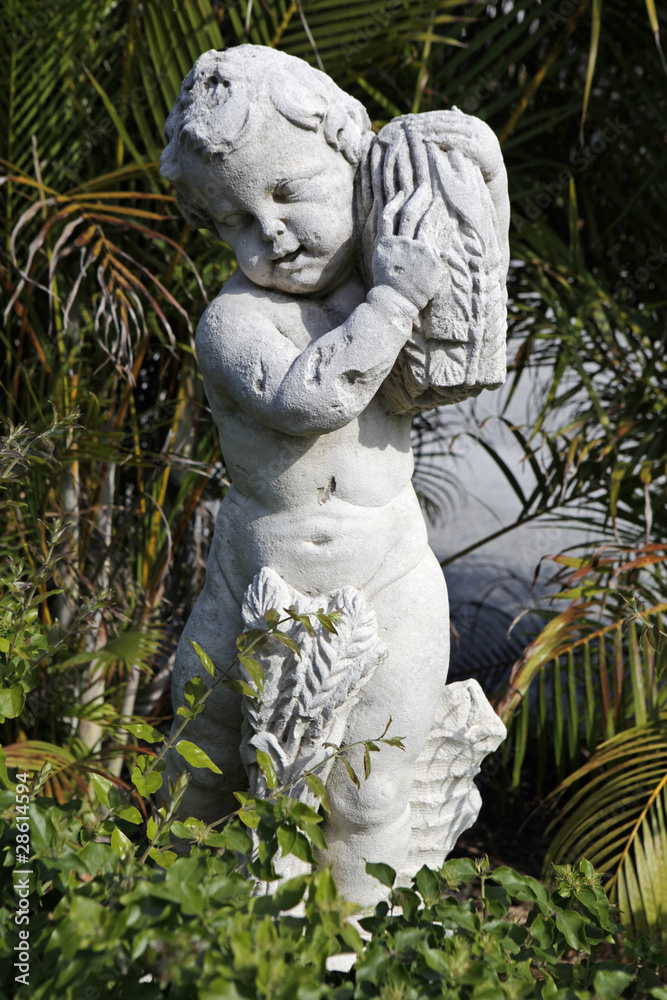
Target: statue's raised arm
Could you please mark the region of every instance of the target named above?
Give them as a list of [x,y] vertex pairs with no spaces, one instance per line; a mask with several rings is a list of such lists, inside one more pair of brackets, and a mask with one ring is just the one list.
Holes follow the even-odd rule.
[[[424,308],[381,391],[385,409],[394,414],[414,413],[477,395],[484,388],[497,388],[504,382],[506,369],[506,278],[509,259],[509,205],[506,174],[498,141],[487,124],[455,109],[400,117],[387,124],[374,139],[358,173],[355,207],[361,238],[361,263],[366,282],[373,284],[373,257],[381,254],[384,235],[381,223],[386,205],[399,198],[404,202],[398,232],[411,227],[415,235],[438,251],[442,262],[441,280],[434,298]],[[414,232],[414,218],[422,219]],[[408,271],[405,283],[415,279]]]

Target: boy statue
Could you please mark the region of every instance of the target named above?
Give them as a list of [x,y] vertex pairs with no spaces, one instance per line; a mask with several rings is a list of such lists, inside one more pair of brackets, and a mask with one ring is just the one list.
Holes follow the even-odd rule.
[[[219,686],[185,734],[209,754],[223,775],[195,768],[180,810],[211,822],[237,807],[234,790],[263,788],[256,751],[270,755],[281,784],[326,758],[323,742],[348,744],[380,734],[392,716],[392,731],[404,737],[405,753],[389,748],[374,757],[371,775],[356,788],[340,760],[322,769],[331,811],[323,826],[328,846],[318,861],[331,865],[340,892],[365,907],[377,900],[383,889],[365,873],[365,861],[384,861],[408,877],[426,861],[440,864],[461,830],[473,823],[481,802],[472,780],[484,755],[497,746],[505,732],[475,681],[446,686],[449,646],[448,594],[412,484],[411,414],[497,387],[504,381],[508,206],[506,177],[497,140],[487,125],[455,110],[396,118],[375,137],[364,107],[304,61],[260,45],[203,54],[187,76],[166,124],[161,173],[173,184],[185,219],[218,235],[233,251],[239,266],[201,317],[196,336],[196,354],[232,484],[221,505],[208,562],[206,582],[179,643],[173,677],[174,705],[182,705],[185,682],[196,675],[209,682],[188,638],[198,642],[221,672],[236,660],[238,633],[263,624],[266,610],[341,611],[338,633],[299,634],[301,659],[278,644],[260,658],[267,678],[262,703]],[[308,802],[309,790],[302,781],[292,792]],[[186,763],[175,754],[168,763],[172,772]]]

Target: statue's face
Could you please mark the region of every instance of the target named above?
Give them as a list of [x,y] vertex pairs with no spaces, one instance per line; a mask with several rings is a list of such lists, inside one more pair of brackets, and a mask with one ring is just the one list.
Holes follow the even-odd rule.
[[213,157],[207,164],[199,153],[186,154],[181,173],[188,187],[187,196],[213,219],[220,238],[231,247],[244,274],[257,285],[293,294],[321,293],[337,285],[351,270],[354,258],[353,205],[354,169],[343,156],[328,145],[321,132],[311,132],[294,125],[272,110],[256,118],[251,137],[225,158]]

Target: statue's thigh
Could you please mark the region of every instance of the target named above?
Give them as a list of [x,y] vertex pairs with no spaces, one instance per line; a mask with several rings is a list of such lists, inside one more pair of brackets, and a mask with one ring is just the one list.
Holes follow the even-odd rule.
[[[430,548],[424,558],[414,570],[372,597],[380,634],[388,649],[388,655],[362,690],[360,699],[352,711],[345,735],[346,743],[380,736],[391,715],[392,723],[388,734],[404,737],[405,752],[396,748],[383,746],[380,753],[371,753],[372,774],[357,793],[342,765],[335,765],[327,786],[344,812],[356,812],[355,801],[362,810],[378,811],[378,818],[386,806],[408,798],[412,782],[414,765],[432,728],[435,712],[446,681],[449,656],[449,622],[447,592],[442,570]],[[363,749],[350,751],[349,758],[356,770],[363,775]]]
[[[175,712],[179,705],[185,704],[184,688],[187,681],[198,675],[210,687],[211,677],[202,665],[189,640],[194,639],[212,659],[219,673],[227,670],[236,660],[236,638],[244,629],[239,603],[232,593],[214,558],[210,558],[205,586],[190,616],[179,642],[172,680],[172,702]],[[209,770],[198,768],[193,770],[193,779],[199,785],[221,787],[228,791],[243,791],[247,786],[247,778],[239,754],[242,717],[240,695],[219,685],[208,697],[204,711],[187,724],[182,736],[200,746],[223,771],[222,777]],[[181,724],[182,718],[175,715],[174,728]]]

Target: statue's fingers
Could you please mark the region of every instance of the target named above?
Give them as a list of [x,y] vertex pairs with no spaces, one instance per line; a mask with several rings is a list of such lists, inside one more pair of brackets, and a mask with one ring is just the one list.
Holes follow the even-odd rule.
[[430,183],[422,183],[415,190],[406,203],[401,213],[399,228],[398,232],[400,236],[414,237],[416,234],[416,230],[421,219],[433,198],[433,193]]
[[423,215],[417,227],[416,236],[418,239],[423,240],[433,246],[438,246],[442,232],[444,228],[446,214],[444,205],[441,199],[438,195],[434,195],[433,199]]
[[416,184],[409,147],[403,135],[401,135],[400,140],[397,144],[397,149],[396,170],[398,177],[398,188],[404,192],[407,198],[415,189]]
[[370,168],[371,182],[373,194],[372,208],[370,213],[371,231],[377,234],[380,231],[382,215],[386,204],[384,195],[383,172],[384,150],[378,142],[372,150]]
[[417,134],[414,129],[408,128],[406,132],[415,179],[415,186],[430,183],[430,166],[428,158],[427,145],[423,140],[420,134]]
[[382,214],[379,230],[378,234],[380,238],[389,238],[395,235],[396,219],[405,201],[405,193],[399,190],[386,205]]
[[362,160],[359,171],[360,181],[361,197],[364,213],[368,216],[372,209],[374,199],[373,196],[372,173],[371,163],[372,161],[372,155],[370,154]]
[[397,184],[396,172],[397,154],[397,144],[393,143],[392,145],[386,148],[382,171],[382,175],[385,198],[388,204],[400,188]]

